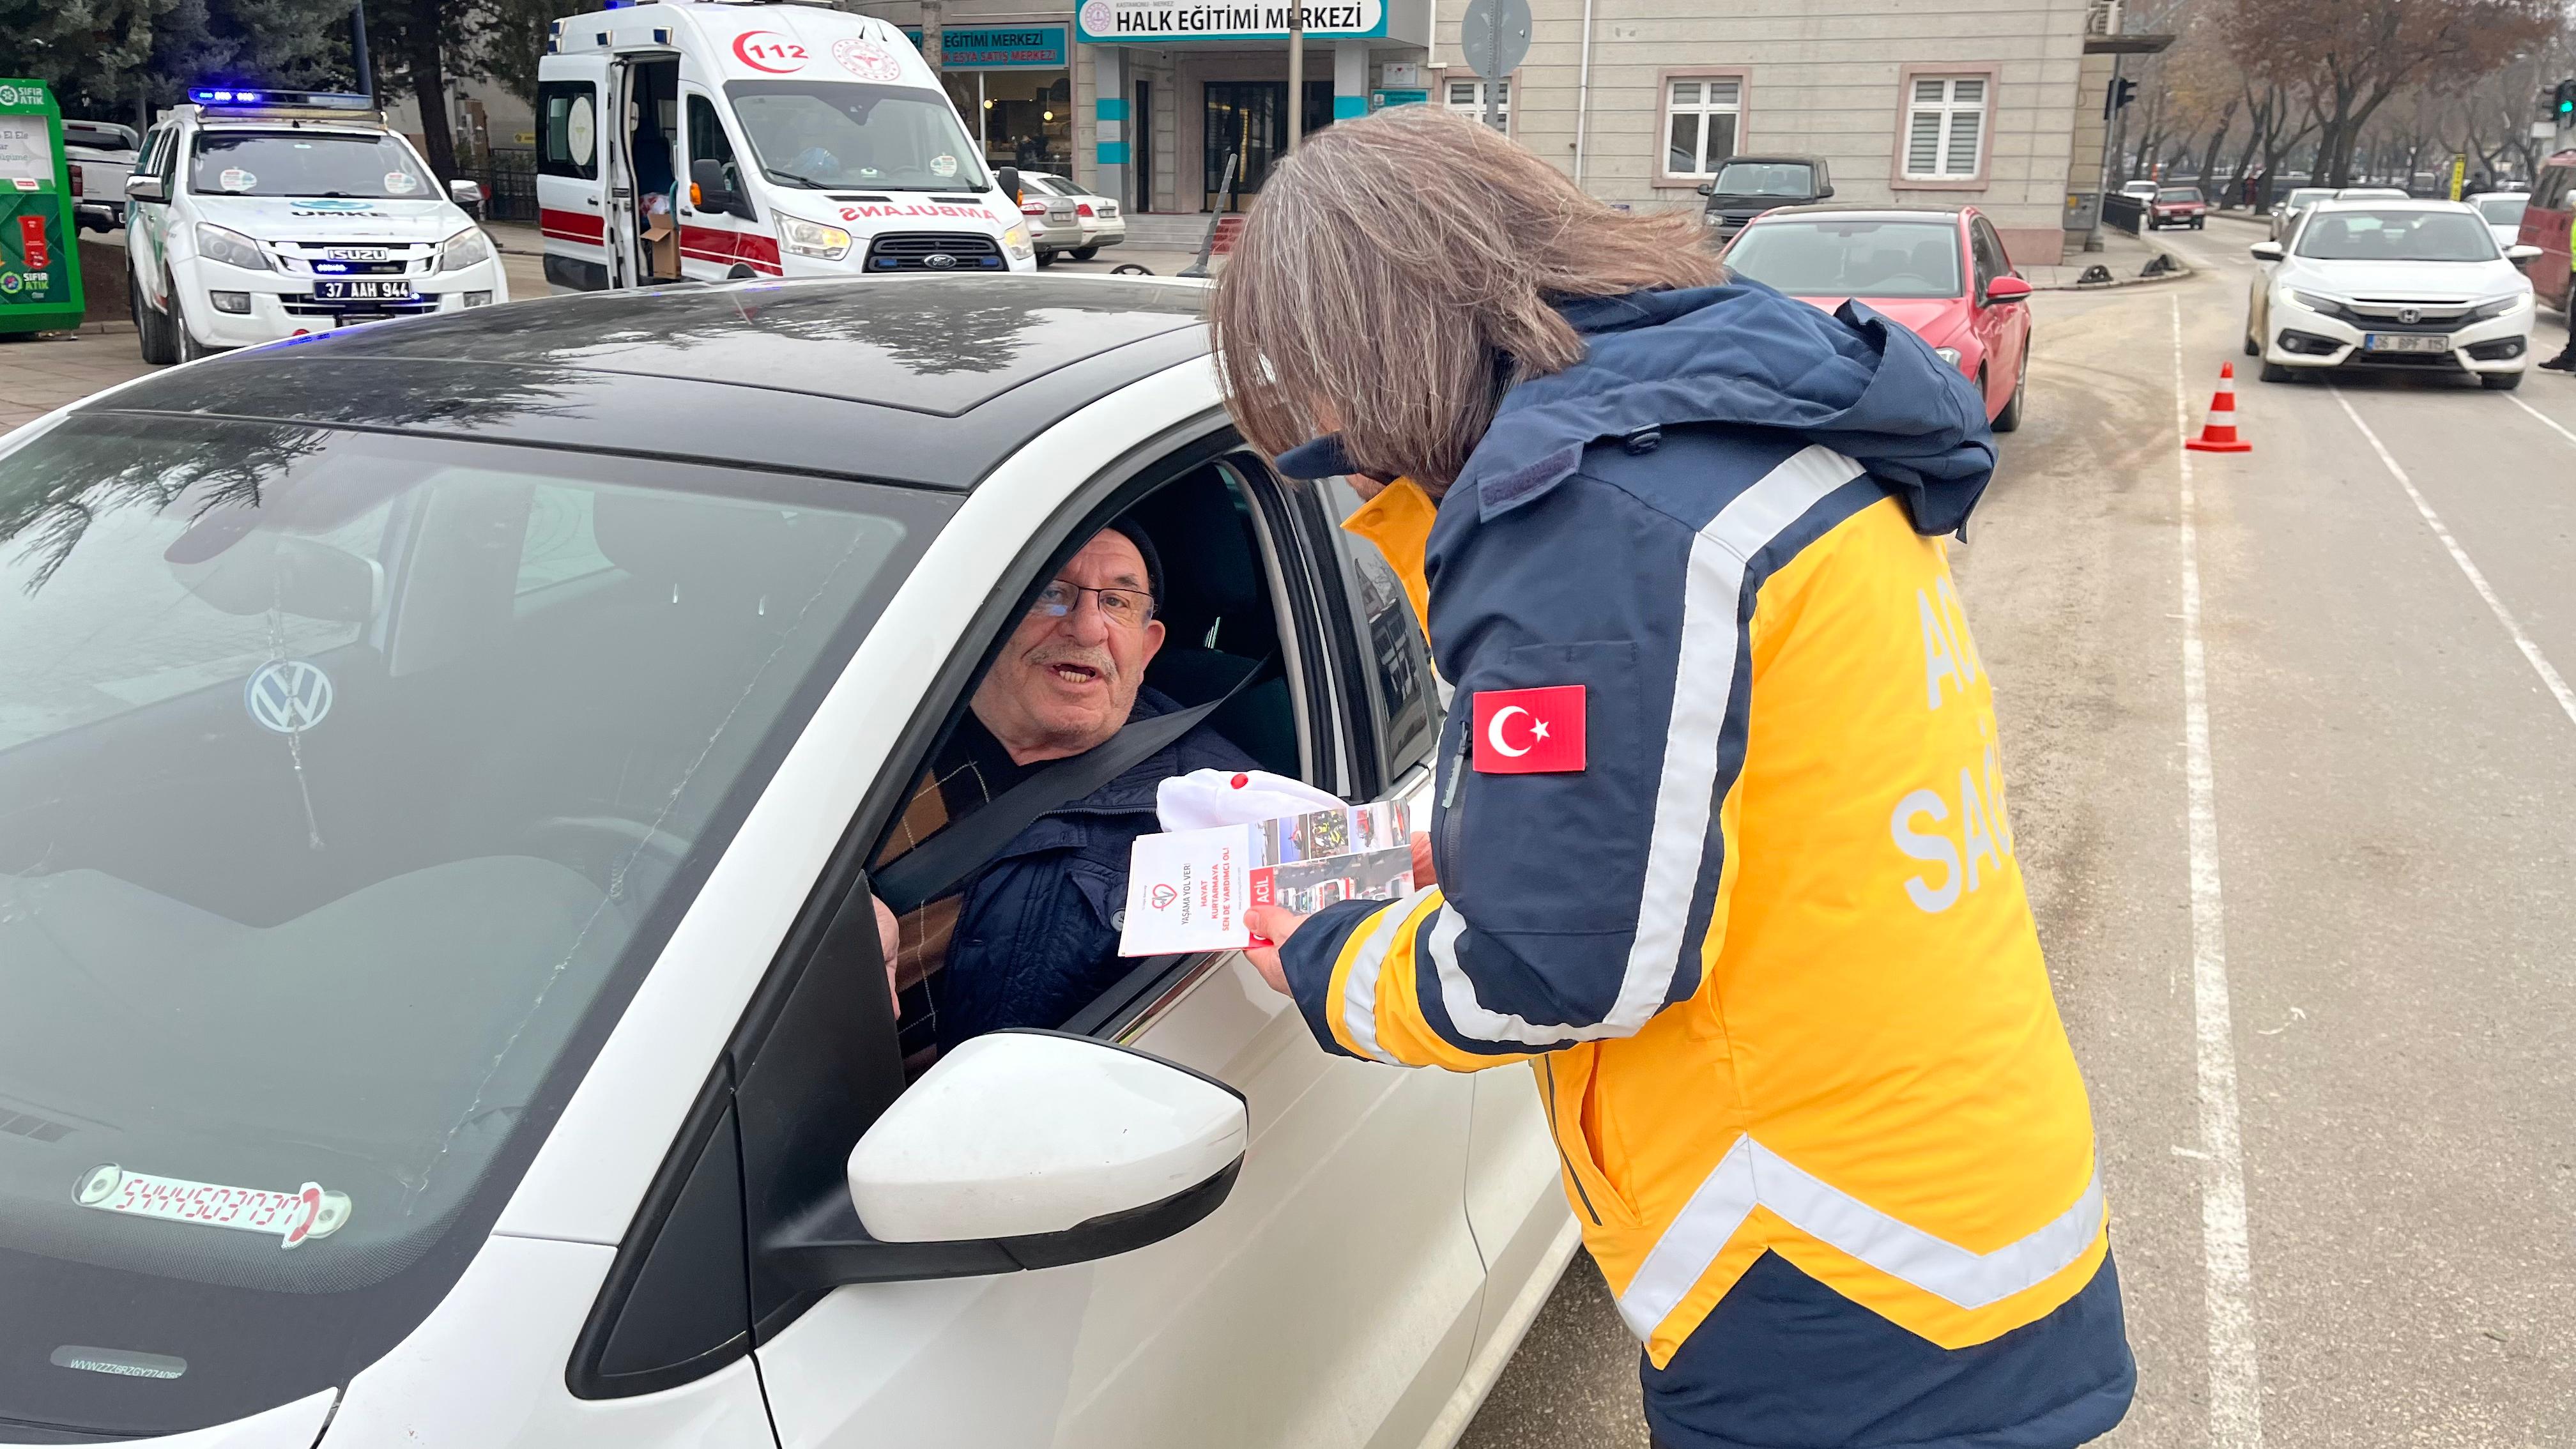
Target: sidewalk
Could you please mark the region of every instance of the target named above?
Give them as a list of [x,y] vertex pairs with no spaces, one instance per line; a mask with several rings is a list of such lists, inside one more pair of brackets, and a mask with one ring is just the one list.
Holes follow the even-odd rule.
[[[2020,267],[2019,272],[2038,290],[2092,290],[2104,287],[2171,280],[2191,274],[2191,267],[2178,255],[2144,238],[2106,226],[2102,230],[2103,251],[2069,254],[2063,263]],[[2160,255],[2170,258],[2175,270],[2150,277],[2140,275],[2153,258]],[[2109,271],[2109,280],[2082,281],[2083,273],[2096,265]]]
[[129,324],[106,330],[85,326],[80,332],[21,337],[0,342],[0,430],[12,429],[100,390],[153,370],[140,359],[137,337]]

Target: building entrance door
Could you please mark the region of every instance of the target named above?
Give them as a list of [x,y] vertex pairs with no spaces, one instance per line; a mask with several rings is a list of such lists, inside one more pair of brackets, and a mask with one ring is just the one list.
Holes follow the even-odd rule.
[[[1257,194],[1276,160],[1285,155],[1287,136],[1287,84],[1283,81],[1209,81],[1205,86],[1203,205],[1208,211],[1240,210],[1246,197]],[[1303,133],[1312,135],[1331,123],[1332,83],[1328,80],[1306,82]],[[1228,157],[1240,155],[1232,185],[1222,191]]]

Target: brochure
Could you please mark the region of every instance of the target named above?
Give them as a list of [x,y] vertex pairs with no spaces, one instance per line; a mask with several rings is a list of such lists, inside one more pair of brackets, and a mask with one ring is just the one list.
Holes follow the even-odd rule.
[[1409,814],[1401,802],[1374,802],[1243,824],[1143,836],[1133,846],[1120,953],[1133,957],[1241,948],[1251,944],[1243,913],[1252,906],[1275,904],[1304,915],[1345,899],[1397,899],[1413,890]]

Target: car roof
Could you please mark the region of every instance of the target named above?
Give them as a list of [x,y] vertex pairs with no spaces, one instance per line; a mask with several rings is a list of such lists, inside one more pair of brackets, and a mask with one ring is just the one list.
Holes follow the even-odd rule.
[[244,417],[453,436],[963,488],[1064,416],[1138,380],[1206,354],[1202,287],[1180,281],[1027,275],[823,280],[580,294],[365,327],[260,347],[130,384],[82,410]]
[[1726,157],[1721,166],[1741,163],[1764,164],[1818,164],[1820,159],[1814,155],[1785,153],[1748,154],[1740,153]]
[[1914,220],[1957,219],[1970,208],[1962,206],[1848,205],[1829,203],[1813,203],[1774,208],[1755,218],[1755,223],[1781,217],[1811,218],[1837,216],[1858,220]]
[[2473,213],[2474,208],[2465,202],[2456,202],[2438,198],[2417,198],[2394,194],[2374,196],[2346,194],[2320,200],[2313,209],[2323,212],[2362,210],[2413,209]]

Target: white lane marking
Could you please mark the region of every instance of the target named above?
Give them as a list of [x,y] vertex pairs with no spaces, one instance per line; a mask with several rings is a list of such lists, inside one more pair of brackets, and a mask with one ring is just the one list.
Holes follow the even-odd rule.
[[2509,394],[2506,399],[2560,435],[2571,443],[2576,443],[2576,433],[2526,402]]
[[2189,863],[2199,1125],[2208,1167],[2203,1174],[2203,1226],[2208,1332],[2208,1428],[2214,1449],[2260,1449],[2262,1442],[2259,1363],[2250,1271],[2250,1240],[2239,1123],[2237,1070],[2233,1045],[2201,614],[2192,454],[2180,445],[2193,437],[2184,369],[2182,315],[2179,298],[2171,298],[2179,487],[2178,520],[2186,739]]
[[2400,484],[2425,522],[2519,649],[2572,723],[2576,721],[2576,694],[2531,639],[2414,484],[2408,474],[2339,389],[2330,389],[2349,419],[2370,444],[2387,470]]

